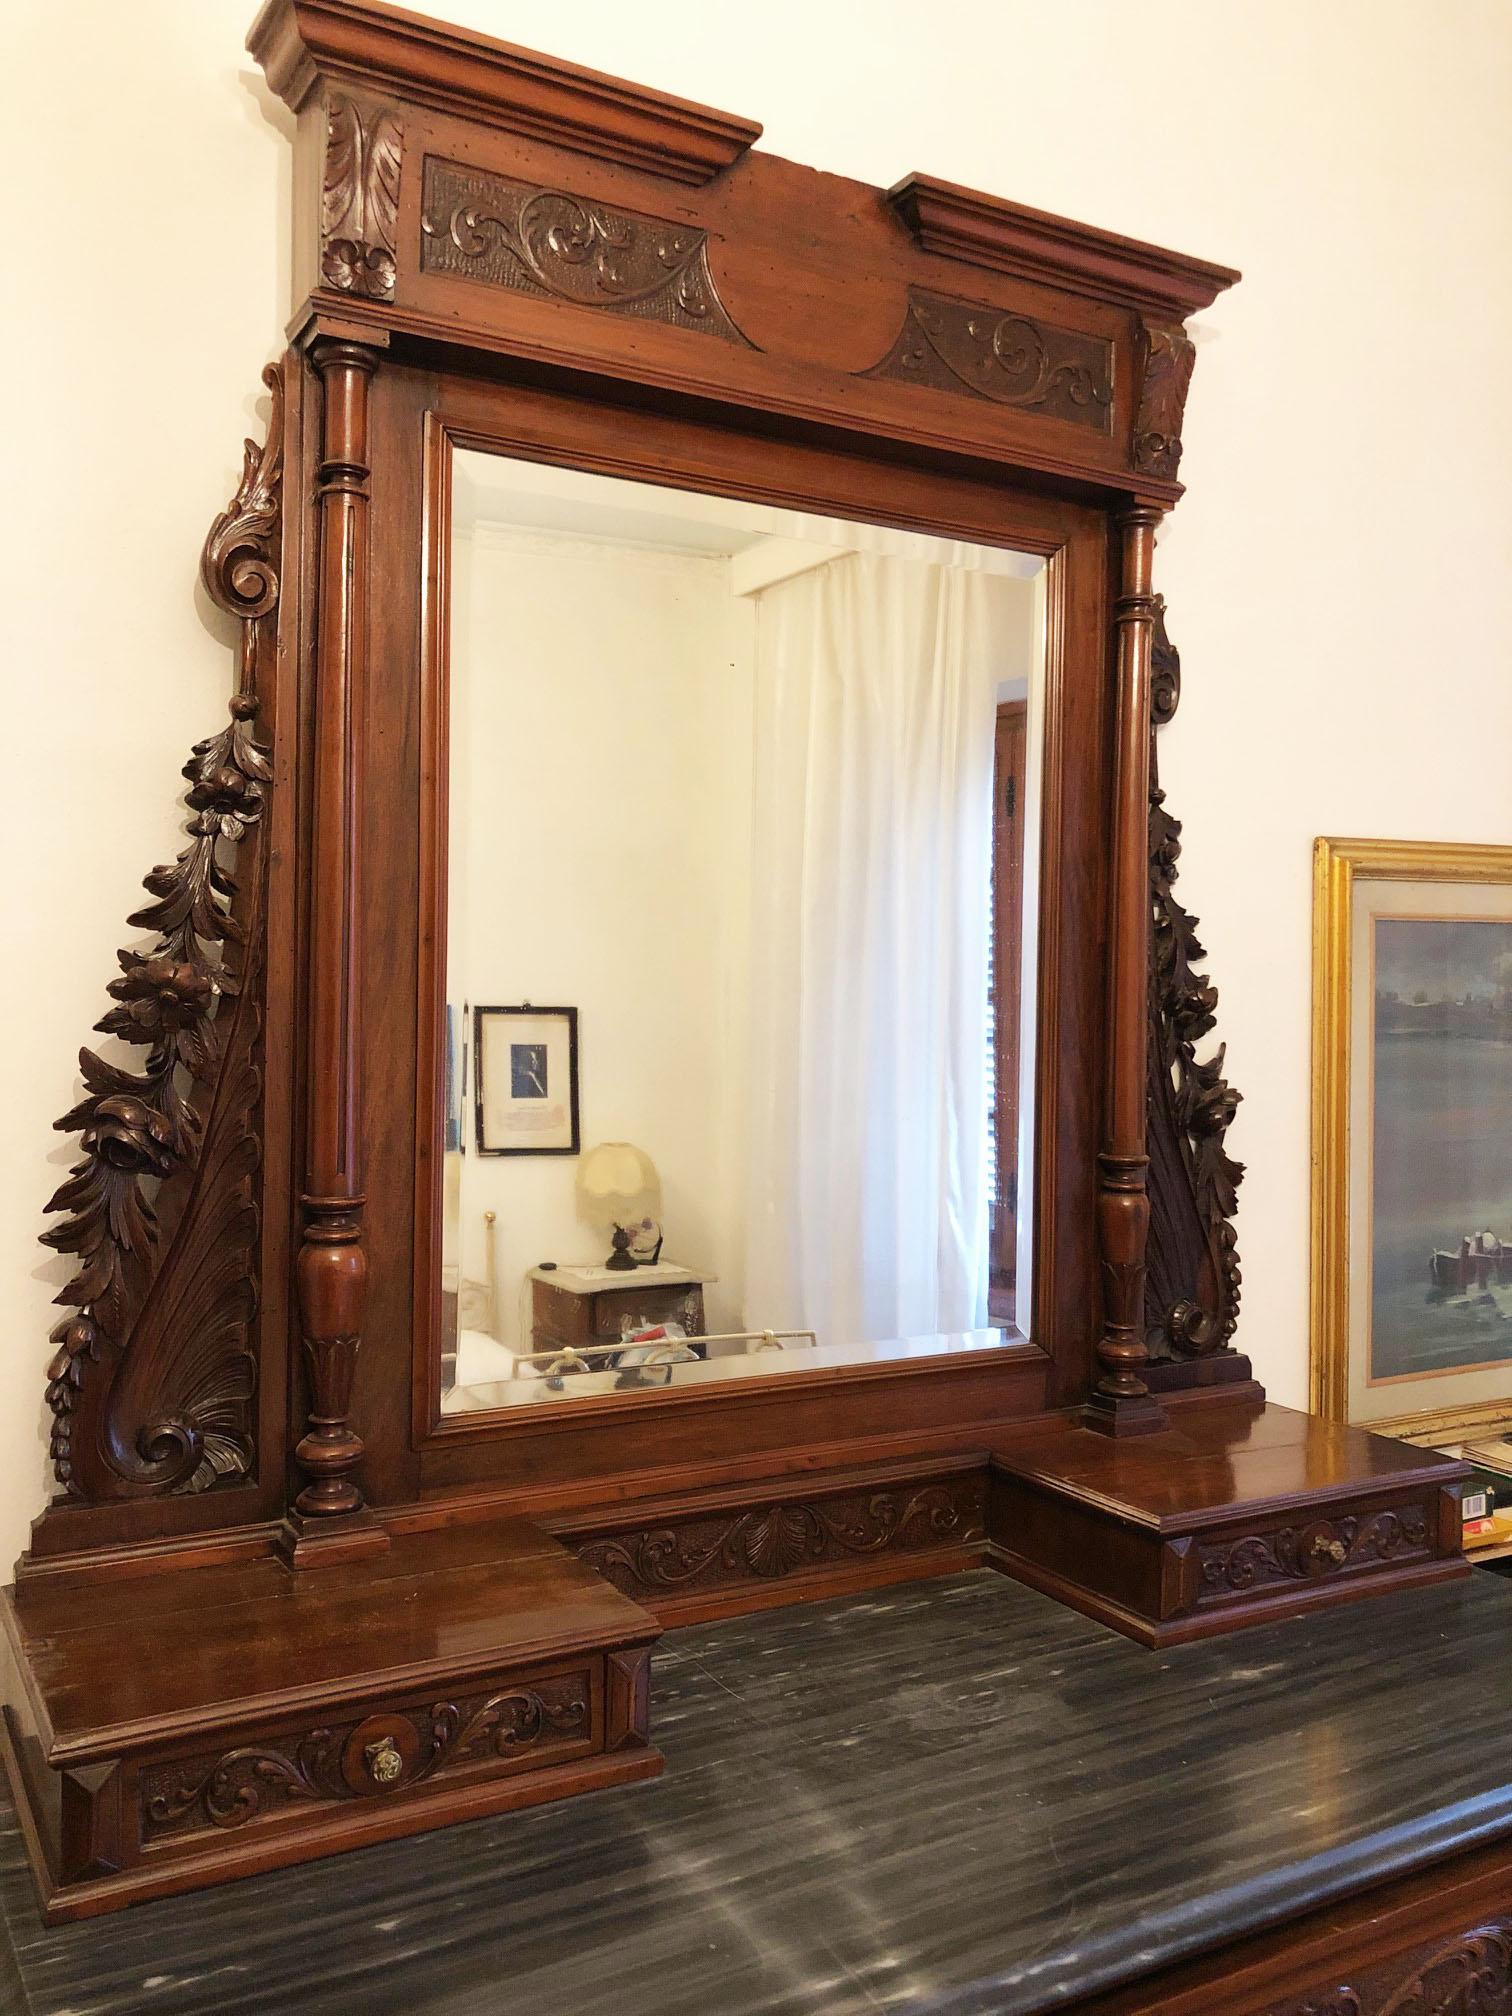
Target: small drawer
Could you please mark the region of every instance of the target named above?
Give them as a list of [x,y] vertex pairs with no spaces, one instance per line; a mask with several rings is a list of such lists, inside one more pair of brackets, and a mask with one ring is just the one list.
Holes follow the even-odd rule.
[[593,1309],[593,1329],[595,1337],[604,1341],[617,1341],[621,1336],[624,1319],[628,1317],[635,1326],[673,1322],[681,1324],[690,1336],[703,1334],[702,1287],[670,1286],[605,1292],[595,1298]]
[[1275,1593],[1434,1558],[1436,1551],[1434,1512],[1416,1501],[1357,1511],[1340,1509],[1325,1516],[1281,1518],[1200,1542],[1197,1596],[1199,1608],[1239,1600],[1259,1592]]
[[143,1851],[165,1850],[204,1835],[279,1824],[306,1813],[349,1801],[385,1800],[426,1789],[439,1780],[494,1778],[593,1752],[603,1745],[602,1676],[597,1662],[450,1691],[442,1685],[390,1705],[372,1704],[324,1719],[250,1734],[224,1748],[142,1764],[137,1783],[139,1838]]

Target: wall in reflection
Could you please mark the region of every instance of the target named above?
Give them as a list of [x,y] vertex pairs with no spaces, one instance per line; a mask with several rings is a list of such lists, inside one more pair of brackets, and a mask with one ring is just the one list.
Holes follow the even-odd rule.
[[[1037,820],[1039,583],[1018,555],[466,455],[458,457],[451,616],[448,991],[452,1048],[445,1152],[444,1313],[451,1407],[554,1393],[637,1389],[669,1377],[703,1380],[806,1352],[816,1364],[886,1340],[986,1332],[1027,1295],[1010,1222],[1006,1295],[990,1295],[992,1212],[1025,1158],[990,1139],[996,1085],[990,1006],[995,747],[1000,702],[1029,702],[1033,752],[1020,819]],[[567,1025],[548,1011],[574,1009],[577,1112],[571,1115]],[[1032,997],[1033,901],[1025,931]]]

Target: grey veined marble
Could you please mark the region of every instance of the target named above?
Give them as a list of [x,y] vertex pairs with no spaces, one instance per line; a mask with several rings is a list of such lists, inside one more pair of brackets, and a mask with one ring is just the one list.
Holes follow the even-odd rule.
[[19,1990],[0,1951],[0,1986],[28,2016],[242,2016],[809,2016],[865,2016],[875,2011],[1011,2016],[1055,2007],[1375,1878],[1512,1828],[1512,1587],[1484,1575],[1155,1655],[1000,1577],[985,1573],[670,1633],[657,1659],[654,1729],[669,1762],[662,1781],[455,1828],[48,1933],[38,1924],[13,1817],[0,1813],[0,1891]]

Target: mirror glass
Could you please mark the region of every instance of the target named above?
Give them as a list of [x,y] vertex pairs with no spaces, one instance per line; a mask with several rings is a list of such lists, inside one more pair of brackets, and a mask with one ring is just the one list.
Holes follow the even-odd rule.
[[445,1101],[438,1118],[443,1189],[442,1412],[547,1404],[998,1345],[1030,1328],[1035,967],[1043,691],[1043,563],[1011,551],[459,450],[453,467],[449,618]]

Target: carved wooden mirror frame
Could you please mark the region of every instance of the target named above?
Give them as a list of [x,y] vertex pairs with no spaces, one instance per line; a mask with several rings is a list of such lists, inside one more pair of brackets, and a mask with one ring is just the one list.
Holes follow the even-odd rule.
[[[532,1511],[565,1532],[611,1501],[874,1461],[922,1464],[985,1445],[992,1424],[1085,1401],[1089,1423],[1119,1434],[1162,1425],[1161,1392],[1248,1377],[1231,1346],[1239,1289],[1225,1131],[1237,1096],[1195,1052],[1215,1005],[1173,885],[1179,843],[1154,775],[1153,731],[1174,712],[1180,681],[1151,577],[1156,525],[1180,497],[1181,420],[1195,353],[1183,325],[1237,274],[913,174],[885,193],[752,151],[757,125],[360,0],[268,0],[248,45],[297,119],[294,316],[286,353],[268,369],[269,430],[204,548],[204,584],[241,625],[240,675],[229,724],[189,758],[189,844],[130,921],[154,943],[123,955],[102,1028],[145,1053],[132,1071],[85,1053],[85,1097],[59,1124],[81,1136],[82,1160],[53,1200],[52,1245],[76,1258],[47,1385],[60,1496],[38,1521],[24,1576],[125,1546],[189,1558],[206,1548],[342,1561],[459,1502]],[[438,934],[444,925],[441,778],[448,468],[454,443],[995,542],[1048,556],[1050,624],[1034,1339],[993,1353],[671,1394],[654,1404],[439,1421],[435,1404],[436,1194],[427,1133],[440,1065]]]

